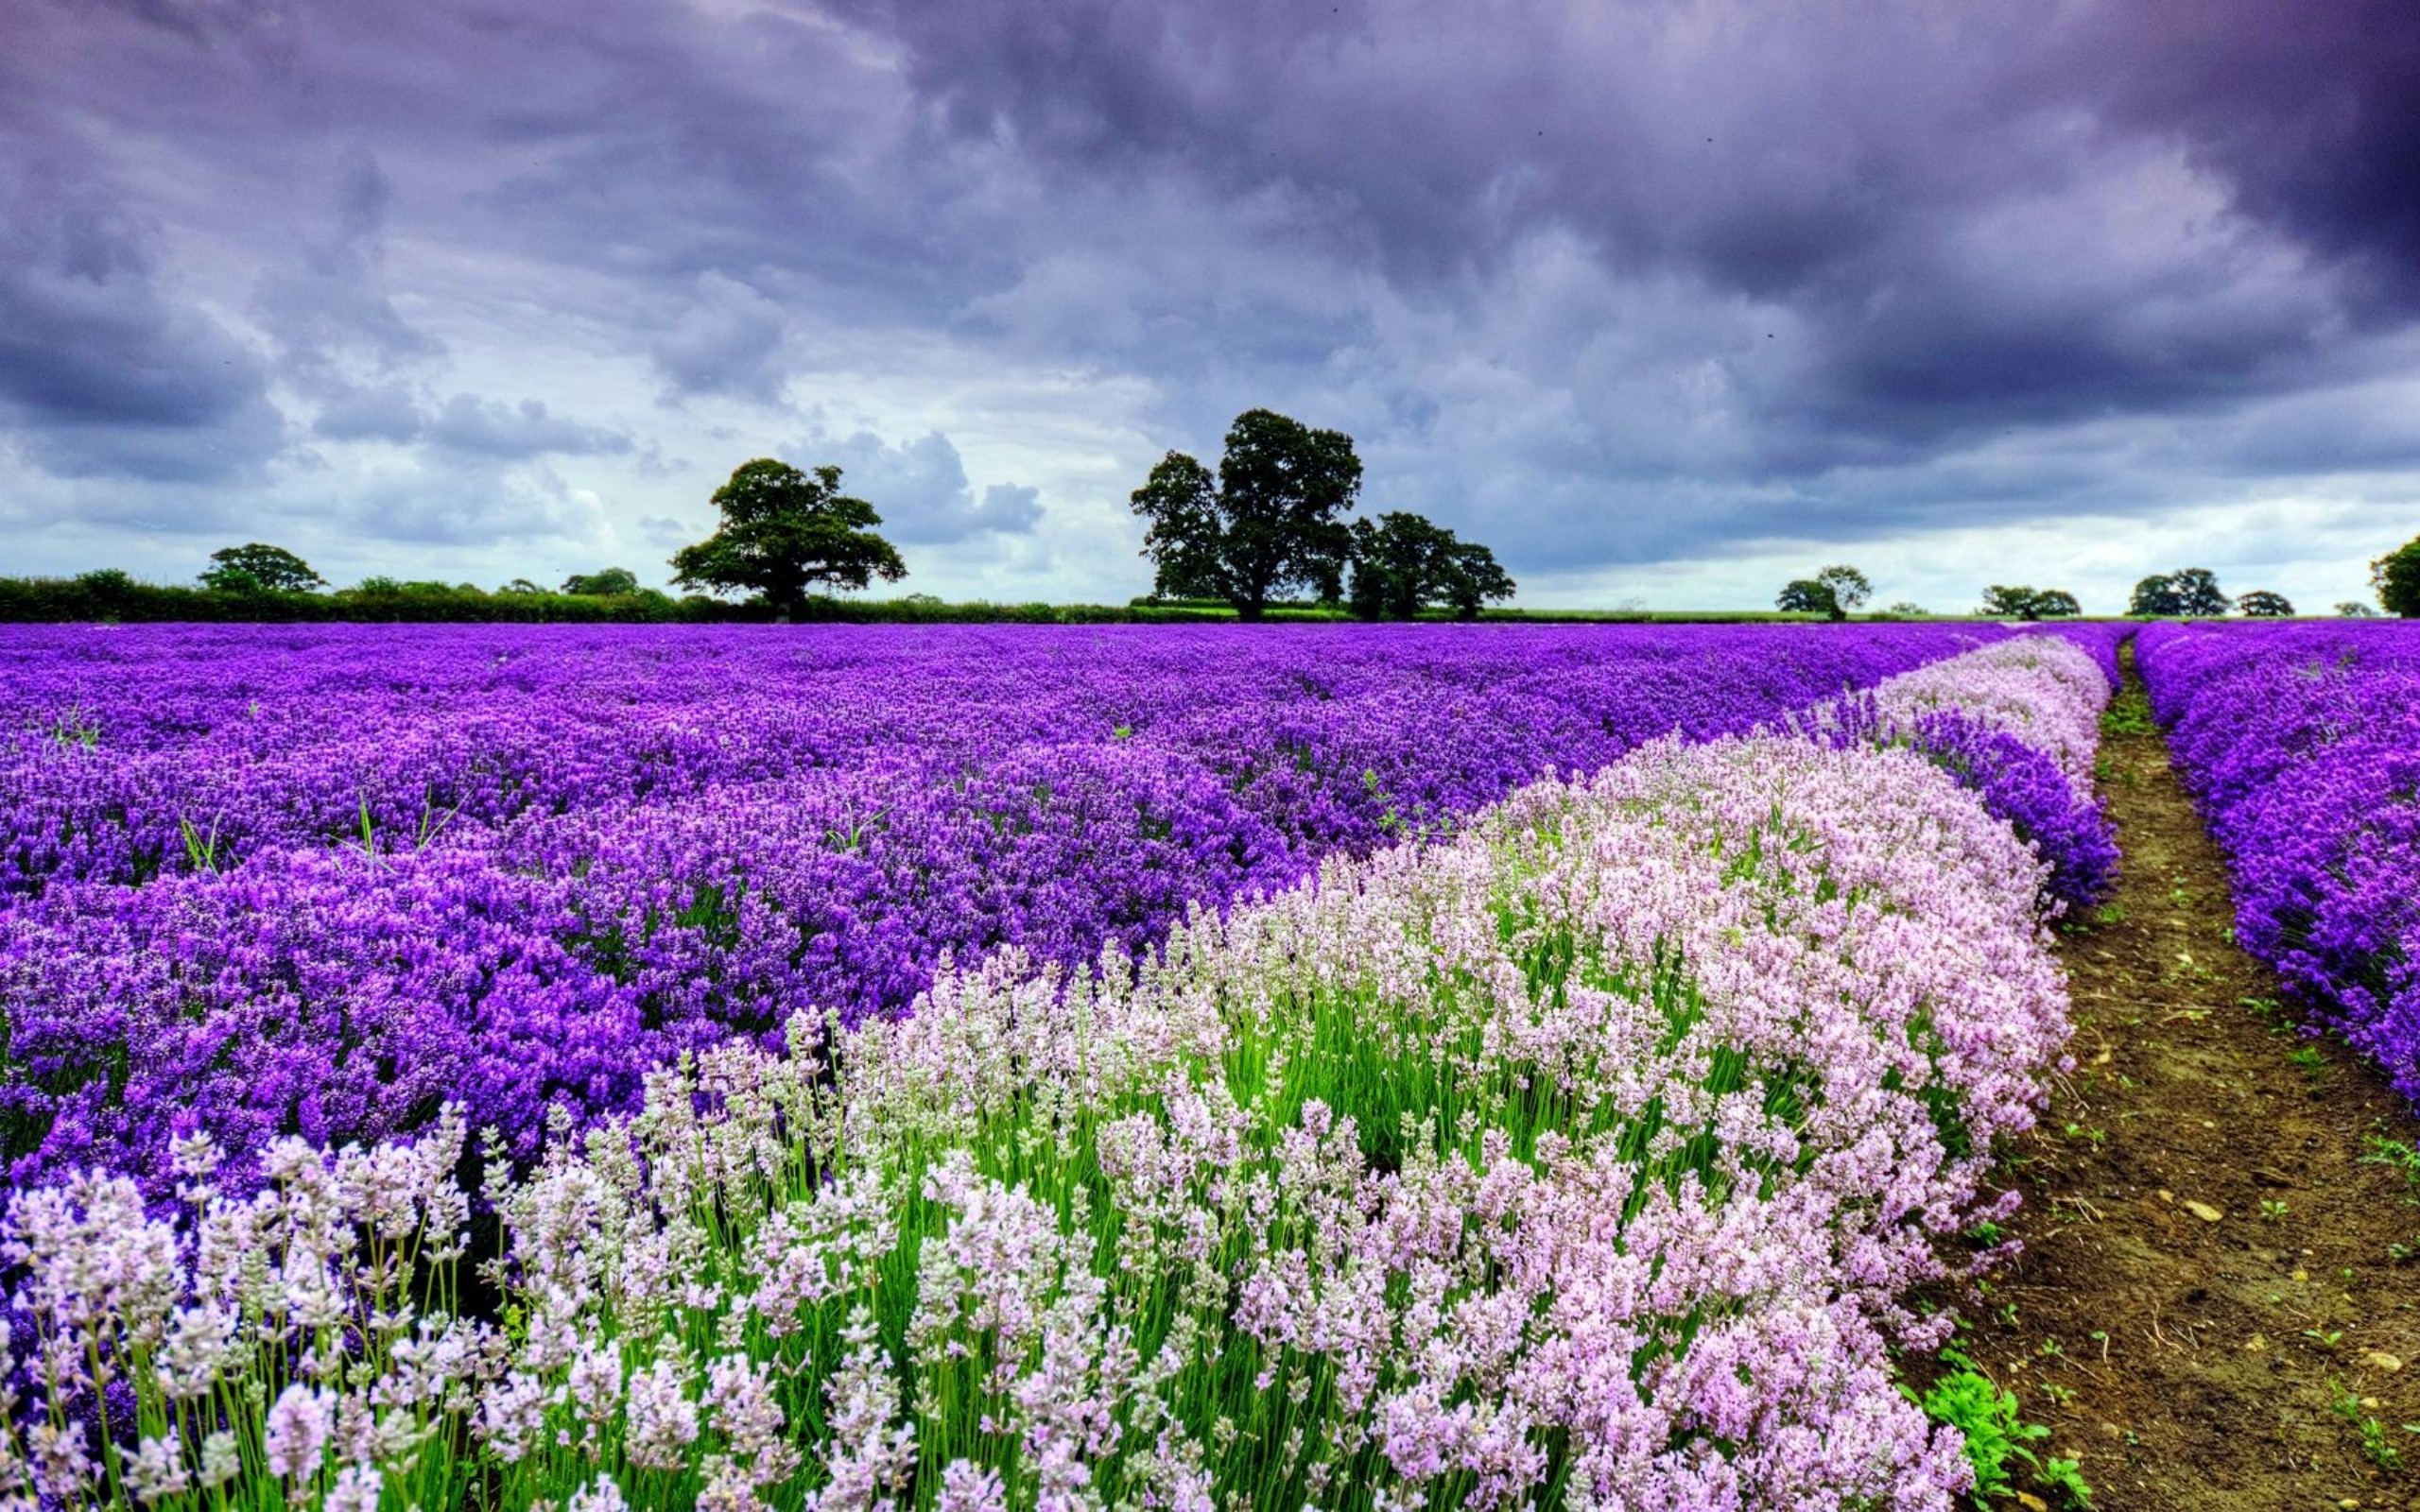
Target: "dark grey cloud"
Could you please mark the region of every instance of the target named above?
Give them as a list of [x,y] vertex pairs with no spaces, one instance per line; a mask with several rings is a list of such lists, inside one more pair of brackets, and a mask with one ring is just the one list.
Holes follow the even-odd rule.
[[[1089,548],[1052,521],[1112,516],[1161,449],[1212,453],[1230,416],[1262,404],[1352,431],[1369,459],[1373,506],[1419,507],[1499,546],[1516,574],[1704,555],[1737,541],[1867,541],[2100,510],[2149,517],[2199,489],[2310,492],[2362,472],[2411,475],[2420,363],[2420,15],[2407,0],[2097,0],[2023,8],[1921,0],[1654,0],[1651,3],[1204,0],[802,0],[753,9],[451,0],[312,8],[256,0],[25,0],[0,60],[0,161],[62,165],[0,203],[0,435],[40,473],[372,492],[455,546],[478,539],[478,503],[404,494],[476,481],[497,504],[493,541],[589,525],[578,490],[545,470],[579,471],[629,539],[655,541],[756,440],[766,409],[822,418],[800,461],[838,460],[903,541],[1049,544],[1001,558],[1065,564]],[[980,435],[1023,482],[971,480],[952,440]]]
[[1043,513],[1039,501],[1039,490],[1030,486],[999,483],[986,486],[980,502],[971,515],[976,529],[1010,535],[1028,531],[1040,523]]
[[2321,252],[2348,258],[2377,284],[2374,292],[2407,311],[2420,299],[2420,15],[2401,0],[2335,0],[2282,8],[2253,0],[2158,0],[2154,3],[2096,8],[2075,46],[2050,66],[2089,65],[2109,124],[2173,135],[2186,143],[2196,161],[2225,180],[2247,214],[2282,226]]
[[[1798,329],[1802,369],[1754,397],[1796,467],[1811,433],[1833,438],[1844,459],[1877,442],[1934,446],[1980,423],[2054,423],[2106,410],[2220,402],[2282,380],[2350,316],[2338,258],[2420,266],[2408,170],[2418,89],[2408,88],[2420,12],[2360,0],[2325,0],[2307,13],[2235,3],[2192,26],[2206,55],[2167,66],[2160,29],[2189,9],[2151,0],[2049,14],[2016,9],[1811,5],[1457,8],[1366,3],[1311,11],[1200,0],[1140,9],[1101,0],[1014,0],[970,9],[847,0],[854,14],[908,41],[912,80],[960,139],[1012,141],[1063,178],[1189,174],[1233,203],[1286,193],[1305,208],[1296,233],[1436,298],[1489,299],[1526,237],[1568,232],[1615,270],[1693,281],[1704,301],[1773,304]],[[2235,115],[2238,89],[2258,81],[2279,33],[2297,33],[2288,81]],[[2273,281],[2261,254],[2264,234],[2310,260],[2297,280]],[[2120,140],[2092,112],[2129,110],[2147,130]],[[2161,160],[2173,145],[2212,180],[2196,185]],[[2331,97],[2325,59],[2351,63]]]
[[320,233],[305,235],[293,259],[264,273],[254,301],[262,325],[280,347],[289,377],[309,387],[341,387],[340,369],[354,363],[381,373],[441,353],[441,344],[406,322],[396,310],[384,279],[384,232],[395,188],[374,156],[355,143],[340,154],[329,227]]
[[372,440],[401,445],[418,439],[428,425],[417,396],[403,383],[384,383],[372,386],[337,386],[326,395],[313,422],[313,434],[331,440]]
[[127,207],[98,188],[0,167],[0,411],[24,456],[44,472],[62,476],[121,474],[145,479],[197,481],[251,475],[283,440],[284,420],[268,397],[266,367],[257,352],[204,311],[182,299],[162,275],[149,229]]

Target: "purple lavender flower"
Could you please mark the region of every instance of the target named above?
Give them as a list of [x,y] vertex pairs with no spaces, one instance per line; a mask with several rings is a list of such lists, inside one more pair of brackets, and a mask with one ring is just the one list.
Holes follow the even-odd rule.
[[136,1172],[164,1196],[171,1136],[208,1129],[242,1173],[274,1136],[372,1140],[421,1126],[448,1094],[527,1152],[556,1105],[582,1117],[633,1107],[648,1067],[737,1034],[769,1044],[800,1010],[853,1022],[904,1012],[944,960],[976,961],[1006,947],[1063,967],[1151,947],[1192,906],[1218,909],[1299,882],[1326,859],[1443,833],[1542,774],[1597,770],[1653,737],[1733,734],[2001,635],[1996,627],[1083,628],[29,627],[0,630],[0,1155],[19,1181],[93,1162]]
[[2238,939],[2276,969],[2290,991],[2323,1011],[2351,1042],[2374,1057],[2406,1097],[2420,1100],[2420,626],[2351,623],[2148,627],[2136,645],[2155,716],[2168,727],[2173,754],[2228,859],[2236,891]]

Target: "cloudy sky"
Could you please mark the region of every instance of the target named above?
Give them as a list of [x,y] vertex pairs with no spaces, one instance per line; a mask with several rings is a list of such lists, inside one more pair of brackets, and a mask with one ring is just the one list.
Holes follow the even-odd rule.
[[2366,558],[2420,532],[2420,6],[2398,0],[0,0],[0,572],[72,572],[107,563],[185,581],[216,545],[259,539],[293,546],[339,584],[372,573],[493,583],[621,564],[660,584],[670,550],[710,529],[712,488],[751,456],[841,465],[909,559],[908,588],[955,596],[1122,601],[1150,584],[1127,495],[1169,448],[1213,456],[1234,414],[1263,405],[1352,434],[1367,465],[1363,508],[1413,507],[1495,546],[1532,605],[1759,606],[1783,578],[1837,559],[1863,565],[1882,598],[1962,610],[1987,581],[2058,583],[2107,611],[2142,573],[2192,562],[2319,608],[2363,593]]

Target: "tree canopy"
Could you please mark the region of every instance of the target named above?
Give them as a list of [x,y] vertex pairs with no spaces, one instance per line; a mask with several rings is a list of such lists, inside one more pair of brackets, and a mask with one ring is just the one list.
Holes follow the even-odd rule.
[[1795,579],[1785,585],[1775,601],[1777,609],[1791,612],[1821,613],[1833,620],[1842,620],[1850,610],[1869,600],[1873,591],[1871,582],[1860,570],[1843,563],[1824,566],[1809,578]]
[[875,576],[894,582],[908,574],[897,549],[872,529],[881,522],[872,504],[839,493],[840,467],[820,466],[810,474],[776,459],[760,458],[742,464],[711,497],[720,515],[720,528],[706,541],[680,549],[671,559],[676,584],[715,593],[753,592],[786,614],[795,613],[812,586],[862,589]]
[[2416,539],[2372,562],[2372,584],[2380,605],[2388,613],[2406,618],[2420,618],[2420,539]]
[[610,596],[630,594],[638,592],[639,584],[636,576],[629,568],[608,567],[594,573],[570,575],[562,584],[561,592],[567,594],[588,596]]
[[325,580],[294,553],[279,546],[257,542],[219,549],[211,556],[212,566],[201,574],[199,580],[207,589],[230,593],[307,593],[325,586]]
[[1870,580],[1856,567],[1844,564],[1832,564],[1820,569],[1812,580],[1829,588],[1841,615],[1860,607],[1871,597],[1873,590]]
[[1484,602],[1511,597],[1516,587],[1485,545],[1460,541],[1456,533],[1415,513],[1391,510],[1374,522],[1360,519],[1351,523],[1351,588],[1347,602],[1352,612],[1361,618],[1411,618],[1432,604],[1445,604],[1463,619],[1475,619]]
[[2128,611],[2130,615],[2182,618],[2223,617],[2231,607],[2227,595],[2220,589],[2215,574],[2207,569],[2195,567],[2144,577],[2135,587]]
[[2238,611],[2249,618],[2279,618],[2291,617],[2295,612],[2292,604],[2282,594],[2267,590],[2254,590],[2239,595],[2236,602]]
[[1325,601],[1339,597],[1353,540],[1340,517],[1355,504],[1363,472],[1350,437],[1339,431],[1315,429],[1267,409],[1253,409],[1240,414],[1229,429],[1218,474],[1185,453],[1168,452],[1131,498],[1132,508],[1150,523],[1142,551],[1155,564],[1155,592],[1163,596],[1225,599],[1245,621],[1261,619],[1271,597],[1307,589]]
[[1979,612],[1996,617],[2033,621],[2054,618],[2074,617],[2082,612],[2080,604],[2072,593],[2061,589],[2037,590],[2029,585],[1993,585],[1987,588]]

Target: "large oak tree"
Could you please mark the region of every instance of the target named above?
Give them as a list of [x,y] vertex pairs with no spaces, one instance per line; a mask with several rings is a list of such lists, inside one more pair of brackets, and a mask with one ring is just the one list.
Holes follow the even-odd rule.
[[296,554],[278,546],[257,542],[220,549],[211,555],[212,566],[200,575],[199,580],[207,589],[227,593],[308,593],[326,585],[323,578]]
[[1224,453],[1217,474],[1186,453],[1169,452],[1130,499],[1135,512],[1150,522],[1142,553],[1155,563],[1155,592],[1164,596],[1225,599],[1243,620],[1260,620],[1272,597],[1306,589],[1322,599],[1339,598],[1352,540],[1340,516],[1353,507],[1363,471],[1349,436],[1338,431],[1314,429],[1267,409],[1253,409],[1238,416],[1226,436]]
[[681,549],[671,559],[675,584],[716,592],[753,592],[786,615],[795,614],[812,586],[863,589],[875,576],[894,582],[908,573],[897,549],[871,528],[881,522],[872,504],[838,492],[841,468],[820,466],[810,474],[776,459],[761,458],[742,464],[712,497],[720,513],[721,527],[708,540]]
[[2389,613],[2406,618],[2420,617],[2420,539],[2416,539],[2372,562],[2372,583],[2381,605]]

